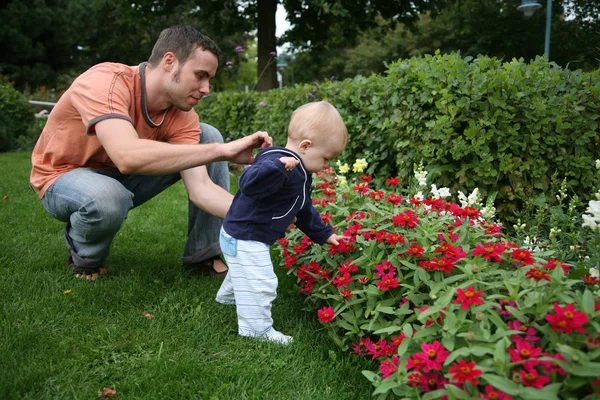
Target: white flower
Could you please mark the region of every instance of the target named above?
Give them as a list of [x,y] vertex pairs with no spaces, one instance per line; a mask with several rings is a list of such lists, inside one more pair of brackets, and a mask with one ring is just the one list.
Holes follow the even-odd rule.
[[595,162],[596,169],[600,169],[600,159],[597,159]]
[[434,198],[442,198],[442,199],[450,196],[450,192],[448,188],[444,187],[438,189],[436,185],[432,183],[431,188],[431,193]]
[[589,271],[589,275],[594,278],[600,278],[600,270],[599,272],[598,268],[590,268]]
[[337,178],[337,184],[341,187],[346,187],[348,186],[346,177],[341,175],[338,175]]
[[582,226],[587,226],[594,230],[598,228],[598,224],[600,221],[600,201],[590,200],[586,212],[590,214],[583,214],[582,217],[584,222],[583,222]]
[[414,174],[419,184],[419,186],[426,186],[427,173],[428,172],[424,169],[422,159],[419,164],[414,168]]
[[344,174],[348,172],[349,171],[349,167],[347,163],[342,164],[339,160],[337,161],[338,171],[343,174]]

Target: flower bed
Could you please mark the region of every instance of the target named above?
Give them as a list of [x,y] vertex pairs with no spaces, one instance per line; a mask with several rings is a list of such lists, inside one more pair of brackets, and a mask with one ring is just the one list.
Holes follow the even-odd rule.
[[[386,179],[385,190],[371,188],[372,177],[364,175],[352,184],[328,171],[317,180],[314,201],[322,210],[322,218],[349,239],[337,247],[315,245],[296,228],[279,242],[285,267],[298,278],[300,292],[307,294],[307,303],[341,349],[379,361],[379,371],[363,371],[375,387],[375,395],[413,399],[457,398],[516,399],[592,399],[600,394],[600,300],[597,279],[587,276],[584,282],[581,272],[552,257],[552,252],[532,252],[504,235],[501,226],[491,221],[492,207],[482,207],[476,191],[468,197],[460,193],[461,205],[444,200],[450,192],[433,186],[426,197],[414,184],[409,196],[401,192],[396,178]],[[424,185],[424,174],[421,169],[415,176]],[[354,165],[354,171],[362,171],[365,161]]]

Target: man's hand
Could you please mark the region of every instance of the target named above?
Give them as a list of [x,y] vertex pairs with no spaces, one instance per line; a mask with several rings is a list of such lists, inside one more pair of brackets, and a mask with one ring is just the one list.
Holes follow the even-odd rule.
[[225,144],[224,159],[241,164],[249,164],[253,163],[255,157],[252,153],[254,149],[271,147],[273,141],[271,136],[267,132],[259,131],[253,134],[231,142]]
[[284,164],[287,171],[291,171],[292,170],[299,164],[299,160],[294,157],[281,157],[279,160]]
[[326,243],[328,243],[334,246],[339,246],[339,242],[341,241],[345,241],[348,239],[344,236],[339,235],[335,234],[333,234],[327,239]]

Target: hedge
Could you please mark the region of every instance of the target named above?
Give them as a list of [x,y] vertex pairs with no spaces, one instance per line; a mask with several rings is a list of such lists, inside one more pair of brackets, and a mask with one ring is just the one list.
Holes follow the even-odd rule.
[[438,54],[398,61],[389,65],[385,75],[361,76],[341,82],[326,82],[267,92],[221,93],[209,97],[196,108],[202,120],[217,127],[227,139],[234,139],[257,130],[266,130],[273,136],[276,144],[284,145],[287,126],[292,111],[301,104],[316,100],[327,100],[336,106],[347,124],[350,135],[349,146],[340,159],[351,161],[365,157],[370,163],[368,173],[377,172],[377,176],[397,176],[402,180],[408,180],[414,165],[422,159],[430,173],[430,182],[466,192],[478,187],[485,196],[497,191],[497,206],[501,214],[512,213],[524,198],[536,196],[548,188],[553,174],[567,178],[569,188],[585,199],[599,186],[594,161],[600,157],[600,70],[588,73],[564,69],[540,57],[528,63],[518,60],[507,62],[486,56],[464,57],[456,53],[442,55]]

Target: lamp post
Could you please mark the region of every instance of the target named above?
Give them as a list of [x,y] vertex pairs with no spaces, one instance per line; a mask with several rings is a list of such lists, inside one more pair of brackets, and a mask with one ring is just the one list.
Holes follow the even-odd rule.
[[[545,39],[545,49],[544,53],[548,61],[549,60],[550,50],[550,40],[551,20],[552,4],[552,0],[547,0],[546,18]],[[524,15],[528,18],[532,16],[538,8],[543,7],[535,0],[521,0],[521,5],[517,7],[517,9],[523,11]]]

